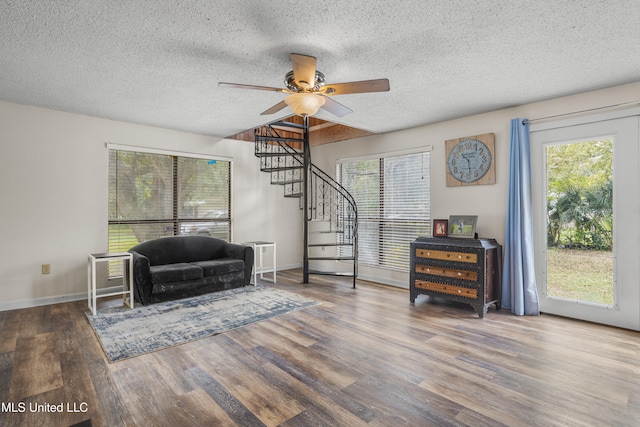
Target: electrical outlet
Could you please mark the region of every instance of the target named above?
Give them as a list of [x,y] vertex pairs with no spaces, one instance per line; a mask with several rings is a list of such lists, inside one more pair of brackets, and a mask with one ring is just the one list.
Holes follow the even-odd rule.
[[49,264],[42,264],[41,269],[43,275],[48,274],[50,274],[51,270],[51,265]]

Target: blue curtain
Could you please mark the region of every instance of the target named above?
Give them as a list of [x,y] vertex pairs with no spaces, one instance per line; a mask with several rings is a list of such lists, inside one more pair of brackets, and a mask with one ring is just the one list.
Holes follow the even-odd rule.
[[510,309],[515,315],[539,315],[539,308],[535,277],[533,230],[531,210],[531,182],[530,159],[529,124],[527,119],[511,119],[510,163],[505,241],[505,257],[503,269],[502,307]]

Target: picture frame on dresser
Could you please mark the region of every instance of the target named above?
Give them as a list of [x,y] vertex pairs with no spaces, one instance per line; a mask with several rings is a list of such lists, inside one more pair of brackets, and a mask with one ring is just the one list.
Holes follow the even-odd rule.
[[448,222],[448,237],[465,238],[475,238],[476,232],[477,218],[479,217],[472,215],[450,215]]
[[433,237],[447,237],[448,233],[448,220],[446,219],[434,219],[433,222]]

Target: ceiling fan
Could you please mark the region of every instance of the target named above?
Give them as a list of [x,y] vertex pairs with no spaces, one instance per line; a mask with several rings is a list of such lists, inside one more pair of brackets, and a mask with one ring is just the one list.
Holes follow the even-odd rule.
[[329,97],[335,95],[374,92],[382,92],[390,90],[388,78],[333,84],[325,84],[325,76],[316,69],[316,57],[292,53],[290,57],[293,69],[286,74],[284,81],[286,88],[282,88],[219,82],[220,87],[263,90],[281,92],[289,95],[283,100],[260,114],[263,115],[273,114],[288,106],[299,116],[312,116],[321,108],[341,118],[353,111]]

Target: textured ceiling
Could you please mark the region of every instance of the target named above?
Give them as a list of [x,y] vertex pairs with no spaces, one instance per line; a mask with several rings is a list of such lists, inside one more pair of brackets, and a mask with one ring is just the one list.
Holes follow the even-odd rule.
[[[385,132],[640,80],[640,8],[637,0],[437,1],[412,0],[370,1],[340,0],[312,1],[173,1],[151,0],[121,1],[11,1],[2,1],[0,16],[0,100],[217,136],[232,135],[278,118],[259,114],[284,98],[282,93],[219,88],[218,81],[282,87],[285,74],[290,70],[289,53],[317,56],[319,69],[330,83],[382,78],[390,79],[391,92],[335,96],[336,100],[355,111],[339,119],[322,110],[316,117],[369,131]],[[280,116],[291,115],[287,108]]]

